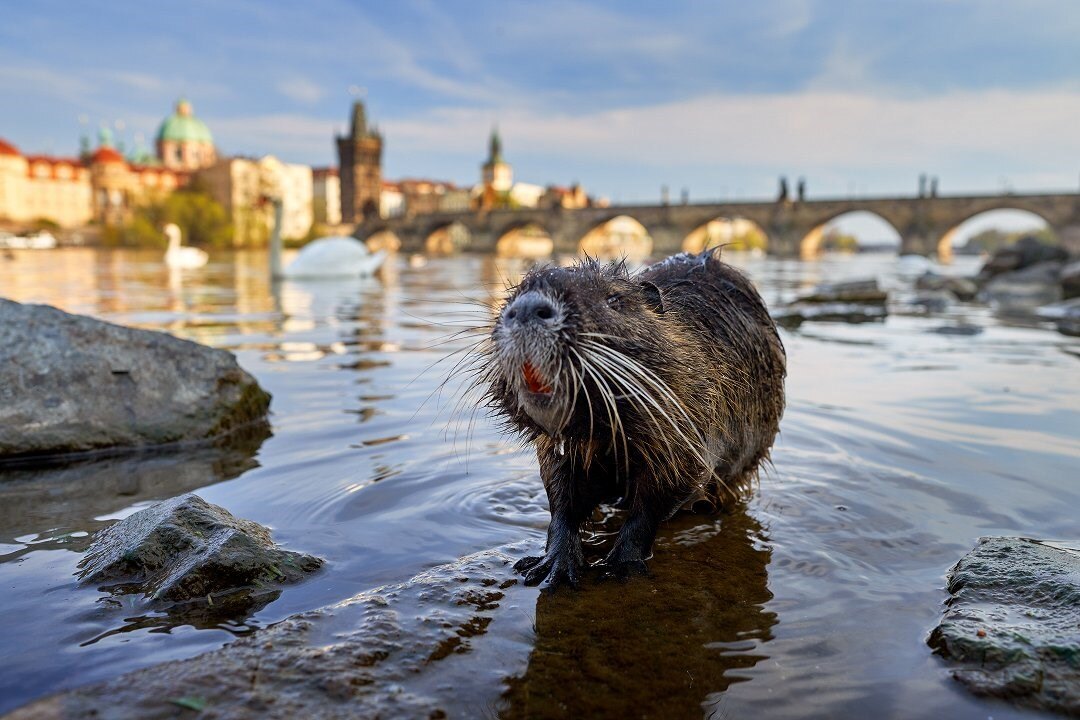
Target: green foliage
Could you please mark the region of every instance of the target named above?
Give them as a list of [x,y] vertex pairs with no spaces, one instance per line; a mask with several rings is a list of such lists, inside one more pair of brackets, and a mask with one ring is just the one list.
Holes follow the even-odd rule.
[[42,230],[49,231],[57,231],[61,229],[61,226],[55,220],[44,217],[39,217],[32,222],[31,226],[33,230],[38,231]]
[[853,253],[858,251],[859,242],[857,237],[853,235],[841,233],[835,230],[827,233],[822,239],[821,249],[825,251],[832,251]]
[[1033,229],[1007,233],[995,228],[985,230],[970,237],[962,248],[969,252],[982,252],[993,253],[1002,248],[1015,242],[1023,237],[1032,237],[1046,244],[1058,244],[1059,240],[1057,235],[1048,225],[1040,229]]
[[732,236],[730,241],[725,246],[725,248],[736,251],[743,251],[756,249],[765,250],[767,246],[767,238],[762,230],[755,228],[751,228],[744,232],[736,234]]
[[233,229],[225,209],[199,186],[193,185],[162,198],[157,198],[137,208],[131,220],[121,227],[110,226],[103,229],[102,244],[113,246],[164,248],[167,243],[162,231],[165,224],[174,223],[180,227],[184,245],[218,248],[231,247],[233,239]]

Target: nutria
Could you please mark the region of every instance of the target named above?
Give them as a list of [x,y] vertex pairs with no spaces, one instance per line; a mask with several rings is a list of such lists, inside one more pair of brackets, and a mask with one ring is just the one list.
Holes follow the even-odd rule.
[[544,557],[525,557],[514,566],[528,584],[577,585],[584,560],[579,530],[598,504],[620,498],[628,513],[612,549],[600,564],[605,574],[620,577],[643,571],[659,524],[686,503],[707,498],[717,501],[743,490],[768,456],[784,406],[785,350],[762,299],[744,275],[719,259],[717,251],[673,256],[631,276],[623,263],[601,264],[591,258],[570,267],[549,267],[532,270],[511,291],[492,327],[478,378],[491,404],[513,430],[535,446],[551,512]]

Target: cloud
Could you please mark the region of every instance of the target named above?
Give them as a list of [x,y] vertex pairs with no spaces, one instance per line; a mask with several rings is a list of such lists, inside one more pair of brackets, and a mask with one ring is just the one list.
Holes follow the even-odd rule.
[[307,104],[316,104],[325,94],[324,88],[312,81],[297,74],[279,81],[276,87],[279,93],[296,102]]
[[273,154],[285,161],[312,163],[314,158],[326,158],[333,143],[335,130],[341,122],[295,114],[271,114],[271,115],[236,117],[224,119],[216,119],[211,123],[216,145],[227,155],[246,154],[256,156]]
[[[1058,168],[1063,158],[1080,156],[1080,136],[1075,131],[1075,118],[1080,116],[1080,91],[1065,89],[1029,92],[1002,90],[963,92],[916,98],[882,97],[846,91],[815,90],[786,94],[730,95],[713,93],[682,101],[640,107],[627,107],[579,115],[509,109],[498,116],[508,152],[581,158],[627,165],[662,167],[702,165],[823,168],[940,167],[947,163],[998,162],[1004,167],[1034,171]],[[490,110],[443,109],[420,119],[384,121],[387,134],[398,146],[412,152],[444,151],[448,148],[477,146],[490,124]]]

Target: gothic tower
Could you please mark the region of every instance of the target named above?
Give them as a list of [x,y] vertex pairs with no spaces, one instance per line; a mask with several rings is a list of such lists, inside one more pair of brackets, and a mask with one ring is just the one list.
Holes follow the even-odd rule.
[[482,183],[485,187],[501,193],[509,191],[513,184],[512,167],[503,160],[501,142],[497,128],[493,128],[490,139],[488,160],[482,165]]
[[382,138],[376,129],[368,129],[363,102],[356,101],[353,106],[351,130],[348,135],[336,137],[340,170],[341,216],[344,223],[357,223],[369,218],[378,216],[381,190],[381,166]]

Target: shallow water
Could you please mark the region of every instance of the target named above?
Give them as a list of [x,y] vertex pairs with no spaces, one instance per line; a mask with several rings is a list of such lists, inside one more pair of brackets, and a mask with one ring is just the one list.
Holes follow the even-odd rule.
[[[205,270],[168,273],[155,253],[72,249],[0,258],[0,296],[57,306],[230,349],[273,395],[273,434],[224,453],[209,449],[40,470],[0,471],[0,713],[44,694],[219,646],[238,634],[496,544],[542,536],[548,517],[534,459],[469,406],[455,411],[452,389],[438,390],[465,338],[446,339],[457,327],[485,317],[483,306],[525,263],[478,257],[431,259],[421,265],[400,257],[377,279],[270,285],[261,253],[218,255]],[[491,671],[515,676],[504,699],[488,696],[492,683],[478,683],[475,707],[502,707],[505,715],[747,716],[866,716],[1023,717],[1032,713],[964,695],[924,644],[941,611],[945,571],[983,535],[1010,534],[1076,541],[1080,503],[1080,343],[1037,323],[997,317],[983,306],[960,305],[941,315],[895,312],[882,324],[807,323],[782,333],[789,354],[788,406],[770,469],[746,504],[716,517],[679,516],[664,528],[650,579],[570,595],[536,596],[531,639],[516,657],[493,657]],[[158,499],[189,490],[272,529],[280,543],[327,558],[328,568],[246,619],[179,625],[166,617],[106,608],[97,590],[77,587],[72,574],[92,532]],[[767,301],[775,304],[820,281],[876,275],[902,300],[911,286],[896,276],[894,256],[829,256],[813,263],[732,256],[752,275]],[[974,336],[944,336],[932,330],[963,321],[984,328]],[[575,629],[596,642],[569,652],[558,643]]]

